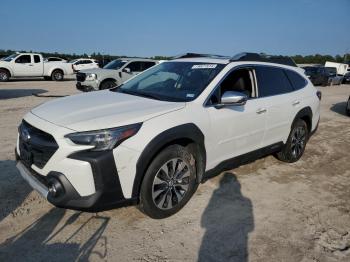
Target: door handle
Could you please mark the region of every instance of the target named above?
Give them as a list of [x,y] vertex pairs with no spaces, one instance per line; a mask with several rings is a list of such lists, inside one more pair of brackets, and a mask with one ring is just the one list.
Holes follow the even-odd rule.
[[293,102],[292,105],[295,106],[300,104],[300,101],[297,100]]
[[257,110],[256,113],[259,114],[265,113],[268,111],[264,108],[261,108]]
[[27,65],[30,66],[34,66],[31,64]]

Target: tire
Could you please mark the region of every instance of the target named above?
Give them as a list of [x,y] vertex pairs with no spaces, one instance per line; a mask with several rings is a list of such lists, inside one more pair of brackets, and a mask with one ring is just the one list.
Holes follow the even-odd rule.
[[7,70],[3,69],[0,69],[0,82],[5,82],[9,80],[10,78],[10,74]]
[[63,74],[62,70],[57,69],[53,71],[51,75],[51,79],[54,81],[62,81],[64,77],[64,72]]
[[100,84],[99,89],[102,90],[109,89],[114,87],[118,84],[115,81],[111,80],[106,80],[104,81]]
[[295,162],[299,160],[303,154],[309,137],[309,133],[307,125],[302,119],[299,119],[295,121],[293,125],[287,141],[280,152],[277,153],[276,156],[280,161],[291,163]]
[[193,156],[186,148],[179,145],[171,145],[159,153],[152,161],[147,170],[141,186],[140,199],[140,210],[151,218],[160,219],[168,217],[178,212],[190,199],[198,187],[198,183],[196,181],[196,173],[195,160]]
[[346,113],[349,117],[350,115],[350,98],[347,102],[346,109]]

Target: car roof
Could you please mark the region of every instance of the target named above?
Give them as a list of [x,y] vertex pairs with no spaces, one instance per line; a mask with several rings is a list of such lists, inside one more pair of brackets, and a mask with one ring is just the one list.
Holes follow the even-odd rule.
[[182,58],[171,60],[168,61],[173,62],[185,62],[206,63],[222,64],[226,65],[231,64],[236,64],[237,66],[242,65],[258,65],[273,66],[281,68],[285,68],[290,70],[297,71],[300,73],[304,73],[304,69],[303,68],[291,66],[283,64],[267,62],[253,61],[232,61],[228,58],[218,58],[203,57],[199,58]]
[[127,57],[122,57],[114,60],[118,60],[131,61],[147,61],[156,62],[156,60],[145,58],[139,58],[131,57],[133,58]]
[[[261,62],[271,64],[280,65],[284,65],[292,67],[297,67],[297,65],[293,59],[289,56],[277,55],[268,55],[264,53],[259,53],[243,52],[235,55],[231,57],[230,56],[226,56],[210,54],[187,53],[173,57],[173,60],[190,59],[186,61],[208,62],[213,61],[217,63],[227,64],[233,62],[248,62],[252,63]],[[191,60],[196,59],[198,60]]]

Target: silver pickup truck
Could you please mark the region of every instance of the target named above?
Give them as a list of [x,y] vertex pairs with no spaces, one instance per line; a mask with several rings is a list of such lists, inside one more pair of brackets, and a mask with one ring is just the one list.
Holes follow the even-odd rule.
[[154,60],[149,59],[135,58],[121,58],[112,61],[102,68],[91,69],[87,70],[83,70],[77,73],[76,76],[77,83],[76,84],[77,89],[85,92],[99,90],[108,89],[119,85],[135,75],[157,64],[158,62]]

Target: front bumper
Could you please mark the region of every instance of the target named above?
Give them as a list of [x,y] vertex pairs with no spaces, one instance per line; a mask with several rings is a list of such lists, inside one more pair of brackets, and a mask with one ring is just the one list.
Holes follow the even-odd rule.
[[81,91],[86,92],[94,91],[98,90],[98,83],[95,81],[87,81],[83,82],[77,82],[76,84],[76,88]]
[[[18,169],[21,175],[30,185],[52,204],[58,207],[90,212],[97,212],[125,206],[137,204],[137,199],[125,199],[123,195],[119,179],[112,152],[91,152],[85,151],[72,154],[70,158],[89,162],[93,171],[94,180],[96,188],[96,193],[86,196],[80,196],[74,187],[63,173],[52,171],[45,176],[39,174],[25,164],[21,159],[16,150],[17,169]],[[50,190],[54,184],[59,190],[56,191]]]

